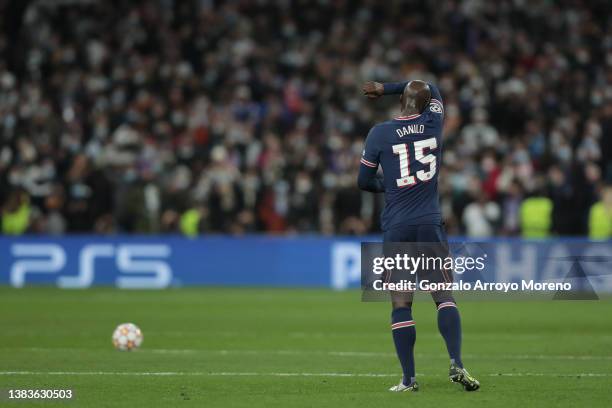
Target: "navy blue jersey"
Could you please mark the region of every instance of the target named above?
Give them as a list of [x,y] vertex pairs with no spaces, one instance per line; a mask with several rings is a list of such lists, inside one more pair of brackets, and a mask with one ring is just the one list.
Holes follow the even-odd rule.
[[[386,204],[381,219],[381,226],[384,231],[403,225],[441,224],[441,216],[438,189],[438,177],[441,161],[443,116],[444,112],[440,93],[436,87],[429,84],[432,98],[430,103],[421,114],[400,117],[375,125],[370,131],[367,137],[361,161],[360,178],[363,178],[361,173],[373,175],[380,164],[383,171],[383,179],[378,181],[379,187],[375,186],[368,191],[384,191]],[[385,84],[385,93],[401,93],[406,83]]]

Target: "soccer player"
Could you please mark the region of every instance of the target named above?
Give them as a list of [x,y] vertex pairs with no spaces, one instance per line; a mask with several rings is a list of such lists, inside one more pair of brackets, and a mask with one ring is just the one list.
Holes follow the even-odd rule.
[[[441,164],[442,132],[444,112],[443,102],[438,89],[433,85],[417,80],[407,82],[391,83],[366,82],[363,87],[364,95],[372,99],[389,94],[400,94],[401,111],[399,116],[391,120],[375,125],[368,134],[363,152],[358,180],[359,188],[366,191],[385,194],[385,206],[381,219],[384,242],[423,242],[447,245],[446,237],[442,222],[438,191],[438,169]],[[413,292],[391,292],[392,307],[391,326],[396,352],[403,371],[403,378],[398,385],[391,387],[389,391],[418,391],[419,387],[415,377],[414,348],[416,337],[415,323],[412,317]],[[476,391],[481,384],[465,370],[461,357],[461,326],[459,312],[451,291],[438,291],[431,294],[438,310],[438,326],[450,357],[449,377],[452,382],[460,383],[466,391]],[[383,177],[376,175],[379,164],[383,170]],[[449,280],[448,273],[440,271]]]

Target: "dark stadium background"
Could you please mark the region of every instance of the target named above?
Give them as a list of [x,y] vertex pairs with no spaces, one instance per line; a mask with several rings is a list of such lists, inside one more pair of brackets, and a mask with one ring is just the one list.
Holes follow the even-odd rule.
[[[359,94],[364,80],[388,81],[421,78],[438,83],[446,103],[444,162],[439,173],[445,221],[450,234],[483,237],[502,235],[610,237],[611,193],[603,194],[611,180],[612,57],[608,1],[477,1],[455,2],[417,1],[397,2],[355,1],[3,1],[0,41],[0,199],[3,234],[136,233],[288,233],[361,234],[377,232],[382,197],[360,192],[355,185],[359,153],[368,128],[398,112],[395,98],[374,103]],[[605,212],[593,207],[604,202]]]

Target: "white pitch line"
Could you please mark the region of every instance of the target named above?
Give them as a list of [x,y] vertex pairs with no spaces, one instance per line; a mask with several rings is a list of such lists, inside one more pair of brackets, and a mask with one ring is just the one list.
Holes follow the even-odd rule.
[[371,373],[311,373],[269,372],[265,373],[253,372],[118,372],[96,371],[89,372],[73,371],[54,371],[50,372],[34,371],[0,371],[0,375],[41,375],[64,376],[93,376],[97,375],[124,376],[262,376],[285,377],[397,377],[399,374]]
[[[209,350],[187,349],[151,349],[146,351],[161,354],[205,353],[225,355],[254,355],[263,354],[286,355],[323,355],[345,357],[396,357],[396,353],[384,352],[352,351],[332,351],[310,350]],[[508,359],[529,360],[533,359],[544,360],[612,360],[612,356],[591,355],[554,355],[532,354],[465,354],[463,357],[477,359]],[[415,356],[422,358],[448,358],[448,354],[436,354],[416,353]]]
[[202,353],[209,354],[232,355],[255,355],[262,354],[285,355],[321,355],[347,357],[394,357],[395,353],[381,352],[353,351],[336,351],[314,350],[215,350],[193,349],[148,349],[143,351],[159,354],[181,354]]
[[[321,355],[343,357],[396,357],[395,353],[387,352],[353,351],[313,350],[274,350],[238,349],[234,350],[228,349],[209,350],[203,349],[149,349],[145,348],[137,351],[141,353],[168,354],[195,354],[199,353],[206,354],[229,355],[259,355],[263,354],[280,355]],[[581,361],[604,360],[612,360],[612,356],[608,355],[554,355],[532,354],[464,354],[464,358],[479,359],[497,359],[520,360],[570,360]],[[82,348],[42,348],[33,347],[29,348],[1,348],[0,350],[22,350],[38,352],[61,351],[99,351],[97,350]],[[442,353],[438,354],[416,353],[416,358],[448,358],[448,355]]]
[[515,373],[500,373],[486,374],[486,376],[493,377],[497,376],[516,377],[532,377],[530,376],[539,377],[564,377],[568,378],[579,377],[612,377],[612,373],[584,373],[568,374],[546,373],[523,373],[517,372]]
[[[399,374],[373,373],[341,373],[331,372],[327,373],[289,372],[135,372],[83,371],[52,371],[48,372],[40,371],[0,371],[0,376],[21,375],[38,375],[61,376],[260,376],[283,377],[366,377],[370,378],[383,377],[397,377]],[[506,376],[509,377],[566,377],[570,378],[579,377],[612,377],[612,373],[580,373],[570,374],[548,373],[517,372],[515,373],[496,373],[484,374],[488,377]],[[417,376],[438,377],[443,375],[417,373]]]
[[[209,350],[187,349],[151,349],[146,351],[153,353],[164,354],[176,354],[205,353],[225,355],[254,355],[263,354],[286,355],[323,355],[345,357],[396,357],[396,353],[384,352],[350,351],[332,351],[310,350]],[[612,356],[606,356],[596,355],[592,356],[586,355],[553,355],[531,354],[465,354],[463,357],[477,359],[506,359],[529,360],[533,359],[544,360],[612,360]],[[434,354],[416,353],[415,356],[422,358],[448,358],[447,354]]]
[[532,360],[530,359],[545,360],[581,360],[585,361],[598,360],[612,360],[612,356],[600,356],[578,355],[542,355],[520,354],[499,355],[493,354],[485,355],[471,354],[467,354],[463,357],[470,358],[483,358],[492,359],[496,358],[505,359]]
[[[353,338],[357,337],[362,338],[376,338],[387,339],[388,334],[387,330],[388,326],[384,325],[385,330],[380,332],[359,332],[349,331],[339,332],[295,331],[283,332],[284,336],[299,338],[344,338],[348,337]],[[178,337],[182,338],[189,337],[205,338],[212,337],[257,337],[260,335],[254,332],[224,331],[161,331],[149,330],[144,333],[153,336]],[[497,332],[493,333],[464,333],[464,339],[480,339],[489,338],[498,341],[512,341],[510,342],[550,339],[550,334],[535,334]],[[439,333],[430,332],[424,332],[418,335],[420,339],[440,339]],[[599,334],[595,334],[591,337],[602,340],[612,340],[612,335]],[[564,336],[578,337],[583,335],[579,333],[564,333]]]

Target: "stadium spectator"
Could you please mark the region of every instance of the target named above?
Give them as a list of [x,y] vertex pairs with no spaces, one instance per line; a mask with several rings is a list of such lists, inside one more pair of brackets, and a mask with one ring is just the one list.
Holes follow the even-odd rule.
[[612,238],[612,186],[606,186],[603,190],[601,196],[601,200],[597,202],[591,207],[589,217],[589,237],[593,239],[603,240]]
[[9,235],[18,235],[24,233],[30,225],[32,209],[30,203],[30,198],[26,192],[19,190],[14,190],[9,195],[2,209],[1,218],[2,234]]
[[527,198],[521,203],[520,212],[522,238],[537,239],[550,237],[551,227],[553,223],[552,215],[553,207],[553,203],[550,198],[544,196],[538,193],[531,197]]
[[440,85],[446,104],[444,164],[441,171],[444,213],[450,234],[521,234],[519,218],[540,186],[548,185],[541,202],[552,203],[550,233],[566,235],[587,234],[599,186],[612,182],[612,34],[607,1],[572,2],[518,1],[319,2],[146,0],[133,2],[75,1],[65,2],[33,2],[23,7],[22,24],[0,24],[0,201],[4,233],[42,232],[49,233],[93,232],[178,233],[313,232],[355,234],[374,232],[383,197],[364,197],[354,184],[362,143],[371,124],[393,116],[392,101],[375,106],[359,96],[358,86],[365,80],[426,79]]

